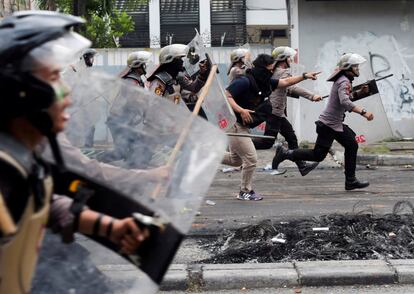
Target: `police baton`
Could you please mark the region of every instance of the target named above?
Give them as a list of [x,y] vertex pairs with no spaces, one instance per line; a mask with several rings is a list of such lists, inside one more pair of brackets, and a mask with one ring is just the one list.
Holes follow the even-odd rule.
[[[382,77],[376,78],[378,79],[371,80],[367,82],[357,86],[355,87],[361,87],[365,85],[368,85],[371,81],[375,81],[376,82],[380,81],[384,79],[386,79],[393,76],[393,74],[389,74],[389,75]],[[328,95],[324,95],[326,96],[322,96],[322,99],[328,98],[330,96]]]

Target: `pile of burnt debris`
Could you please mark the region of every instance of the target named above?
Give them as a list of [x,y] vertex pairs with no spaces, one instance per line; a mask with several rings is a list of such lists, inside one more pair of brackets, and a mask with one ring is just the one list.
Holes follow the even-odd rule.
[[259,263],[301,261],[330,260],[342,260],[391,259],[409,259],[414,258],[414,206],[409,202],[403,201],[397,203],[394,208],[393,213],[384,215],[375,215],[370,211],[353,212],[352,214],[332,214],[310,219],[303,219],[286,222],[275,222],[271,220],[266,220],[254,225],[241,228],[205,246],[214,252],[212,257],[201,262],[206,263],[240,263],[255,262]]

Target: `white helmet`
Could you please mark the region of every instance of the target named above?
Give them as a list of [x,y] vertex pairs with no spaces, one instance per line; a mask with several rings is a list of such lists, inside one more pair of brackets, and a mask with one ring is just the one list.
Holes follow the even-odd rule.
[[351,53],[346,53],[340,57],[338,64],[337,64],[339,69],[342,70],[346,70],[350,69],[353,65],[358,65],[363,63],[366,62],[366,59],[360,55],[359,54]]
[[183,57],[187,56],[189,48],[187,45],[179,44],[174,44],[163,47],[160,51],[159,58],[159,62],[160,64],[164,64],[172,62],[175,58],[179,57]]
[[251,53],[250,54],[250,50],[245,48],[239,48],[234,50],[233,50],[230,55],[230,57],[231,63],[235,63],[241,61],[245,62],[244,61],[243,58],[249,58]]
[[129,68],[138,68],[142,66],[142,65],[146,65],[151,60],[152,54],[151,52],[143,51],[136,51],[134,52],[133,52],[128,55],[127,64]]
[[276,62],[281,61],[283,61],[289,58],[293,59],[297,53],[293,48],[285,46],[279,46],[281,47],[276,47],[272,52],[272,56],[275,60]]
[[[359,65],[367,61],[366,60],[365,58],[358,54],[352,53],[346,53],[341,56],[338,62],[337,67],[335,70],[328,79],[328,81],[335,81],[338,77],[341,72],[344,71],[351,69],[351,67],[355,65]],[[359,70],[355,71],[352,68],[352,70],[356,76],[359,76]]]

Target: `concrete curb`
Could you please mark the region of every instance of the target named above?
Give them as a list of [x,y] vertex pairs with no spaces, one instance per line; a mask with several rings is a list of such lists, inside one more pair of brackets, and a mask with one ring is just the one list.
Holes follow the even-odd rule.
[[[301,286],[342,286],[359,285],[404,284],[414,284],[414,259],[407,260],[363,260],[341,261],[320,261],[304,262],[274,263],[216,264],[173,264],[168,271],[161,286],[162,291],[185,291],[189,292],[212,291],[242,289],[279,288]],[[123,265],[102,265],[97,267],[109,276],[112,282],[124,285],[133,284],[139,277],[137,270],[134,266],[127,264]]]
[[[208,264],[196,266],[197,280],[193,281],[191,272],[194,265],[179,274],[187,280],[178,284],[187,284],[186,291],[213,291],[248,288],[247,289],[292,287],[297,286],[329,286],[369,285],[392,284],[396,283],[405,284],[414,284],[414,260],[393,260],[389,261],[381,260],[357,260],[353,261],[324,261],[257,264]],[[184,290],[176,288],[177,281],[171,277],[177,277],[177,268],[168,272],[161,287],[162,290]]]
[[[367,164],[375,166],[397,166],[414,165],[414,155],[399,155],[377,154],[357,154],[357,164],[363,165],[367,165]],[[340,162],[344,162],[344,151],[335,151],[335,156]]]

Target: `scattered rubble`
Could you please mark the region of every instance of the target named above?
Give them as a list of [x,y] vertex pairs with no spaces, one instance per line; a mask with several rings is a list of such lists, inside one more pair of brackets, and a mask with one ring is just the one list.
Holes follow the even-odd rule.
[[384,215],[373,215],[368,209],[359,213],[326,215],[317,218],[293,220],[288,223],[265,220],[257,224],[241,228],[204,246],[212,251],[214,257],[201,261],[207,263],[237,263],[256,262],[260,263],[298,261],[333,260],[341,260],[392,259],[414,259],[414,207],[410,202],[402,201],[395,204],[393,213]]

